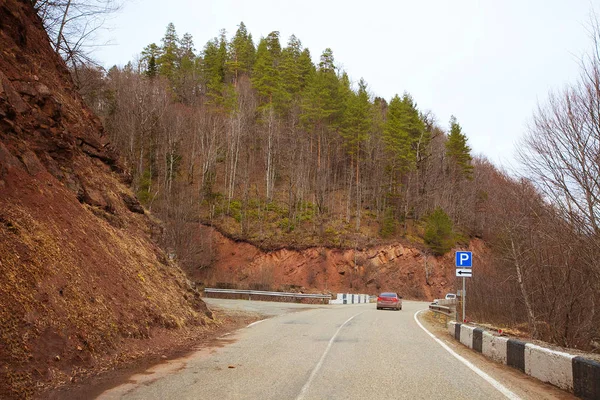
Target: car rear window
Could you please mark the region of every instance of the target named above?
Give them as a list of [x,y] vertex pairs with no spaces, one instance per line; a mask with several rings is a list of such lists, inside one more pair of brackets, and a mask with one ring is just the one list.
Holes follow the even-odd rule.
[[379,296],[382,297],[396,297],[396,294],[394,293],[383,293]]

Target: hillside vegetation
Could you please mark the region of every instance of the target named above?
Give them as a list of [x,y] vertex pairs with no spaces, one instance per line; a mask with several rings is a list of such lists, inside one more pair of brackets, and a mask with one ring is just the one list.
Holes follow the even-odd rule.
[[[456,224],[456,232],[478,233],[478,216],[468,210],[485,194],[478,187],[466,137],[456,119],[450,120],[450,133],[446,135],[430,113],[421,112],[408,92],[387,100],[372,96],[365,81],[352,82],[348,74],[336,67],[331,49],[324,50],[315,66],[310,53],[294,35],[282,47],[278,32],[272,32],[255,45],[243,22],[230,40],[224,33],[207,43],[200,54],[195,53],[192,37],[187,33],[180,39],[171,23],[160,45],[150,44],[143,51],[139,61],[106,72],[91,68],[76,71],[84,97],[103,119],[109,135],[131,169],[134,189],[144,205],[173,224],[170,244],[185,261],[185,221],[196,220],[212,224],[231,237],[248,240],[264,248],[322,246],[349,247],[371,245],[381,241],[410,235],[421,243],[426,217],[439,206]],[[453,244],[454,235],[444,239],[446,252]]]
[[255,42],[243,23],[230,38],[224,31],[197,51],[189,33],[179,37],[172,23],[159,44],[148,44],[138,60],[107,70],[82,66],[73,70],[84,98],[100,115],[113,143],[119,148],[133,178],[132,188],[144,204],[167,222],[166,244],[188,271],[218,267],[199,255],[213,244],[194,239],[198,223],[213,225],[228,237],[251,242],[264,250],[318,246],[359,249],[399,241],[416,247],[424,255],[443,255],[456,246],[466,246],[472,237],[482,238],[492,251],[468,285],[475,298],[469,303],[474,317],[529,330],[533,336],[564,345],[592,348],[600,339],[599,293],[598,244],[598,142],[598,110],[588,104],[598,104],[598,59],[593,55],[584,69],[581,82],[541,106],[529,137],[521,148],[528,173],[522,178],[511,177],[483,158],[472,156],[465,133],[454,116],[447,124],[436,120],[433,113],[419,109],[416,100],[408,92],[385,100],[371,93],[365,80],[353,81],[335,62],[332,49],[326,49],[315,59],[294,35],[283,46],[277,30]]

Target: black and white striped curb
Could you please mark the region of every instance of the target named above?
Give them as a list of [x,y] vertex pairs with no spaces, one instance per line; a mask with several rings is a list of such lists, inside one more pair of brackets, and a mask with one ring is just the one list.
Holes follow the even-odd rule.
[[600,363],[578,356],[553,350],[529,343],[496,335],[482,329],[451,321],[448,325],[448,333],[464,345],[481,353],[494,361],[508,365],[542,381],[552,384],[564,390],[570,391],[580,398],[587,399],[600,400]]

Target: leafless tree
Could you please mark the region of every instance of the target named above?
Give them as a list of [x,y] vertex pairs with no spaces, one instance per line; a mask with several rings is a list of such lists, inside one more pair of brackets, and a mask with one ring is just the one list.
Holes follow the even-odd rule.
[[90,50],[99,44],[93,42],[98,32],[104,25],[108,17],[119,9],[121,5],[120,0],[32,0],[33,5],[41,19],[49,37],[51,43],[56,52],[60,54],[67,64],[75,69],[82,64],[91,63]]
[[538,186],[548,198],[563,214],[565,218],[576,224],[587,234],[600,235],[600,42],[600,33],[596,22],[592,31],[594,51],[582,59],[580,79],[577,83],[557,93],[551,93],[547,104],[539,105],[519,154],[521,160]]

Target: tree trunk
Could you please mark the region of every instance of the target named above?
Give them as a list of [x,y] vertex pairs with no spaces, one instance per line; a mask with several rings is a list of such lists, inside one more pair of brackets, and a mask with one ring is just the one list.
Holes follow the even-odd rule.
[[56,43],[56,52],[58,53],[60,49],[61,44],[61,40],[63,36],[63,32],[67,19],[67,15],[71,4],[71,0],[68,0],[65,9],[60,26],[57,36]]
[[361,219],[361,199],[360,182],[359,177],[360,179],[359,168],[359,157],[358,155],[359,151],[357,151],[356,162],[356,229],[357,233],[360,229]]
[[513,238],[511,237],[510,241],[514,266],[516,271],[518,284],[521,292],[526,309],[530,331],[533,339],[537,338],[537,333],[535,316],[529,298],[525,285],[523,274],[523,267],[520,261],[520,257],[516,250]]

